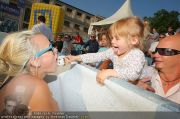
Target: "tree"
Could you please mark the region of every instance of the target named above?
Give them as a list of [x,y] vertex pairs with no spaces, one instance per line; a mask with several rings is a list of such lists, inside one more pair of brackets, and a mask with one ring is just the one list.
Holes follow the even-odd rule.
[[180,26],[180,22],[178,18],[178,17],[180,14],[179,12],[175,11],[171,11],[169,12],[164,9],[162,9],[160,10],[153,14],[155,15],[152,17],[144,17],[144,19],[148,20],[150,24],[151,29],[152,28],[156,28],[159,33],[166,33],[169,26],[170,26],[175,30]]

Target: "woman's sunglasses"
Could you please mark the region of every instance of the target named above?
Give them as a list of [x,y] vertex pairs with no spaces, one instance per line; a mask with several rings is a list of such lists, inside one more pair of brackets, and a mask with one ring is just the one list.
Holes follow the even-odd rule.
[[160,55],[167,56],[171,56],[180,54],[180,51],[174,49],[166,48],[156,48],[156,49],[154,53],[154,54],[158,52]]
[[52,53],[54,49],[54,45],[52,44],[50,44],[49,47],[44,49],[37,53],[36,54],[35,56],[36,58],[39,57],[45,53],[49,51],[52,51]]

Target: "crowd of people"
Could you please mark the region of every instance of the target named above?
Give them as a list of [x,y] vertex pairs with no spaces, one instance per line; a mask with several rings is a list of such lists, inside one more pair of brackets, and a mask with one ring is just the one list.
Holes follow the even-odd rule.
[[[115,77],[121,80],[127,81],[149,91],[155,92],[155,94],[159,95],[179,104],[180,104],[180,40],[180,33],[173,31],[172,27],[169,27],[167,34],[159,34],[155,28],[153,28],[152,33],[148,32],[148,25],[139,18],[137,17],[130,17],[119,20],[111,25],[108,30],[103,30],[103,32],[95,33],[90,34],[90,39],[85,43],[79,33],[78,33],[73,37],[67,34],[59,34],[54,42],[52,36],[42,32],[40,28],[45,29],[45,20],[42,16],[38,18],[41,22],[34,26],[32,30],[22,31],[9,34],[2,42],[0,48],[0,76],[4,82],[3,83],[0,90],[0,109],[1,115],[27,115],[34,111],[59,111],[59,108],[56,103],[47,84],[43,79],[49,73],[55,72],[57,68],[57,64],[58,56],[65,56],[64,60],[66,64],[76,61],[86,63],[99,69],[101,69],[97,73],[96,79],[98,83],[103,85],[105,80],[106,80],[110,77]],[[8,98],[15,105],[10,108],[7,108],[7,102]],[[80,53],[77,49],[78,45],[81,48]],[[20,108],[22,114],[18,113]],[[47,32],[51,32],[48,29]]]

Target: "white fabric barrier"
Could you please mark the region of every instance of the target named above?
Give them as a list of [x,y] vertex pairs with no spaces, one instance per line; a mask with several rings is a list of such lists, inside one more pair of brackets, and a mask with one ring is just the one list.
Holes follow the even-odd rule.
[[91,69],[88,67],[82,65],[76,64],[73,68],[62,73],[58,75],[58,79],[48,84],[52,92],[54,97],[57,101],[59,105],[61,111],[175,111],[179,112],[180,108],[177,104],[160,97],[150,92],[146,91],[126,82],[121,80],[111,78],[110,80],[106,80],[104,86],[100,86],[96,81],[96,74],[97,70]]

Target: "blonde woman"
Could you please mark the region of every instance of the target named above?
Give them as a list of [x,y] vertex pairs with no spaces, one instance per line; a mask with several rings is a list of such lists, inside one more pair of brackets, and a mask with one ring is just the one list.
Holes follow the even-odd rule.
[[76,56],[69,56],[65,58],[65,62],[68,63],[72,61],[82,61],[83,63],[87,63],[98,62],[106,59],[110,59],[113,63],[113,69],[108,69],[100,71],[97,74],[96,79],[100,84],[104,84],[105,79],[109,77],[116,77],[120,79],[128,81],[129,80],[136,80],[140,75],[145,64],[145,59],[143,51],[142,53],[143,45],[143,40],[145,36],[145,27],[142,21],[137,17],[129,17],[120,20],[111,25],[109,29],[109,33],[112,47],[105,51],[104,52],[87,54]]
[[[0,91],[0,111],[5,115],[25,115],[30,112],[39,111],[58,111],[58,107],[55,101],[52,97],[51,93],[46,83],[43,79],[47,73],[55,72],[57,67],[57,51],[49,41],[43,34],[34,32],[29,30],[28,31],[24,31],[10,34],[5,38],[0,47],[0,77],[4,77],[5,79],[3,86]],[[16,99],[16,106],[12,110],[11,114],[7,113],[5,107],[6,97],[11,97]],[[19,109],[24,109],[24,111],[19,111]]]

